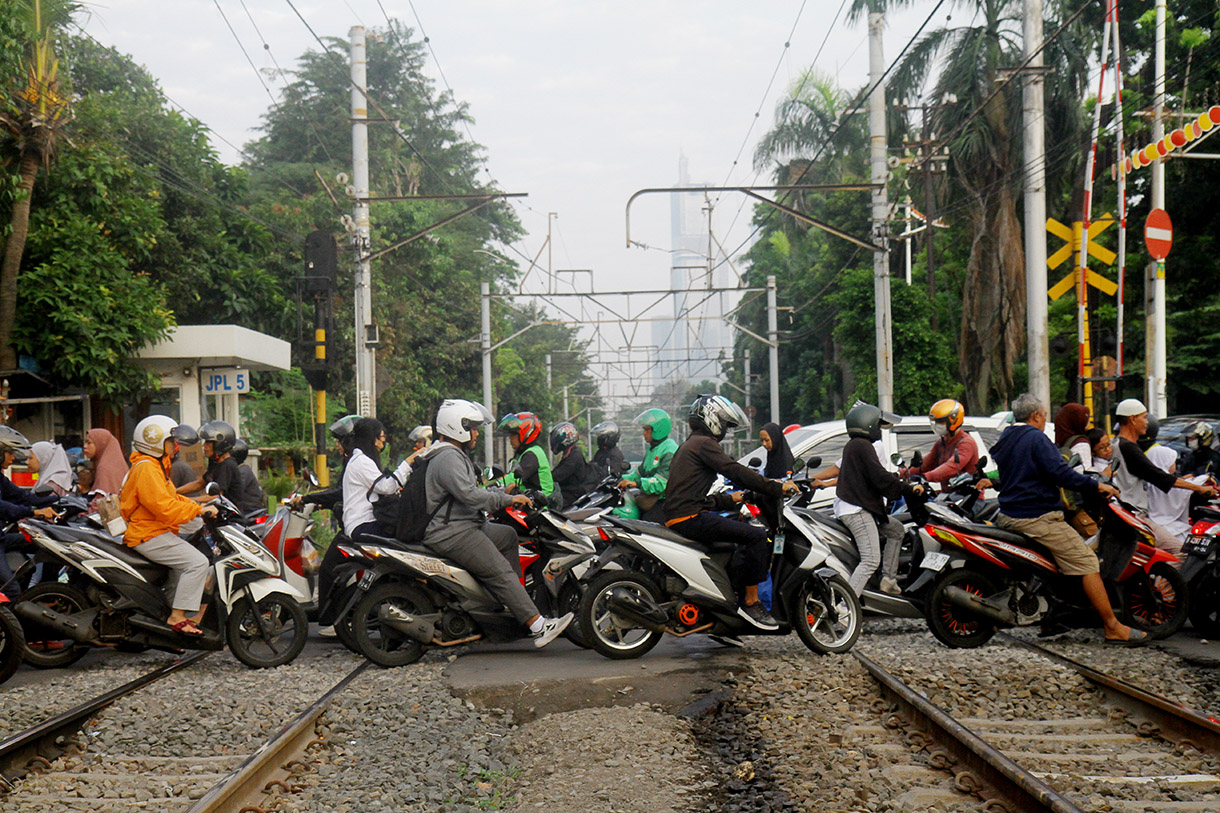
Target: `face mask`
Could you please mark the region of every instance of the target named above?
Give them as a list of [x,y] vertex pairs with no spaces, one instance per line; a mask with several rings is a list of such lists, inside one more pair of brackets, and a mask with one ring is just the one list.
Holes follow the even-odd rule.
[[1194,450],[1199,448],[1199,441],[1197,438],[1187,439],[1187,444],[1189,449]]
[[938,438],[944,438],[948,433],[948,429],[946,425],[938,422],[932,424],[934,432]]

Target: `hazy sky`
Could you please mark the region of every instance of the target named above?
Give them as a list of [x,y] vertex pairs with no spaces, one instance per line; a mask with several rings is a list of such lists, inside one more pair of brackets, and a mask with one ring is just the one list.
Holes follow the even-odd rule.
[[[865,22],[830,24],[840,7],[838,0],[782,0],[748,3],[737,0],[669,0],[602,2],[543,0],[414,0],[414,7],[402,0],[292,0],[318,35],[346,37],[352,25],[385,26],[383,11],[427,35],[436,55],[425,67],[443,89],[439,70],[475,118],[470,134],[487,149],[487,168],[503,190],[530,193],[517,208],[528,234],[515,248],[532,257],[546,238],[547,212],[555,212],[554,267],[593,269],[598,290],[667,286],[669,254],[624,247],[624,208],[629,196],[640,188],[674,185],[680,153],[688,157],[691,180],[716,184],[753,182],[752,150],[758,138],[773,122],[776,103],[826,42],[816,66],[853,91],[866,81],[868,53]],[[258,69],[292,68],[299,53],[318,46],[286,0],[106,0],[88,5],[85,31],[146,65],[170,98],[234,145],[248,143],[270,100],[225,22],[221,9]],[[669,245],[669,199],[644,198],[632,208],[633,239],[661,248]],[[749,235],[750,207],[740,195],[724,195],[715,213],[715,232],[727,250],[737,246]],[[890,20],[885,53],[892,60],[930,10],[929,2]],[[225,161],[240,162],[240,154],[217,137],[214,143]],[[274,94],[284,83],[273,77],[266,80]],[[756,183],[771,182],[767,171]],[[587,291],[587,276],[576,283]]]

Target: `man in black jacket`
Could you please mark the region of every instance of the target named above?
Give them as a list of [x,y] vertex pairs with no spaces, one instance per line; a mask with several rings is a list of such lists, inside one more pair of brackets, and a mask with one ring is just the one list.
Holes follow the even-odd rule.
[[760,527],[723,517],[713,512],[734,509],[743,501],[743,492],[708,495],[709,490],[719,473],[740,486],[774,498],[797,491],[796,484],[767,479],[755,471],[736,462],[723,451],[719,443],[729,428],[744,424],[747,420],[737,405],[720,395],[700,395],[692,405],[689,420],[692,434],[674,454],[663,504],[666,526],[695,541],[731,541],[739,546],[739,559],[732,574],[744,589],[743,605],[737,612],[761,629],[776,629],[779,625],[758,600],[758,584],[768,577],[770,548],[766,531]]

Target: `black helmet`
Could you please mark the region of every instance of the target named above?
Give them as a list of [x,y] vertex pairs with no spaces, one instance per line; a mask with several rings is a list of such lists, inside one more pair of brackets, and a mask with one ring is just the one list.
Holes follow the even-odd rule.
[[13,453],[14,457],[18,462],[26,460],[30,456],[31,445],[28,439],[20,432],[6,425],[0,425],[0,452],[9,451]]
[[239,465],[245,462],[248,456],[249,450],[247,442],[243,439],[238,438],[234,443],[231,452],[231,456]]
[[592,427],[591,432],[595,438],[599,448],[612,448],[617,444],[620,438],[620,430],[618,424],[612,420],[606,420],[597,424]]
[[845,421],[849,436],[855,438],[863,438],[874,442],[881,439],[881,428],[889,428],[898,422],[895,416],[885,413],[879,408],[873,405],[858,401],[847,414]]
[[552,452],[558,453],[577,444],[579,438],[579,434],[574,424],[570,422],[563,422],[552,428],[550,435],[550,444]]
[[211,442],[213,446],[212,457],[217,458],[232,450],[237,439],[235,431],[231,425],[223,421],[215,420],[204,424],[200,427],[199,436],[204,442]]
[[1160,428],[1159,422],[1153,415],[1149,414],[1147,419],[1148,423],[1147,428],[1143,436],[1137,442],[1138,447],[1144,451],[1156,444]]

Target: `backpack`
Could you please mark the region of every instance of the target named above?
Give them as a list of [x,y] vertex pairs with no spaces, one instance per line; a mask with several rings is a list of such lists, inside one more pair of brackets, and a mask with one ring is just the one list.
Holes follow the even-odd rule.
[[[427,527],[442,508],[448,505],[451,511],[453,495],[446,495],[431,512],[428,511],[426,489],[426,474],[431,461],[439,452],[419,457],[412,468],[411,475],[402,489],[398,501],[398,513],[394,536],[401,542],[409,544],[422,544]],[[449,515],[447,510],[446,522]]]
[[383,535],[393,536],[400,521],[402,500],[400,493],[382,494],[377,500],[373,500],[374,489],[379,481],[385,478],[394,478],[394,474],[389,471],[385,471],[375,480],[366,493],[366,498],[371,502],[374,519]]

